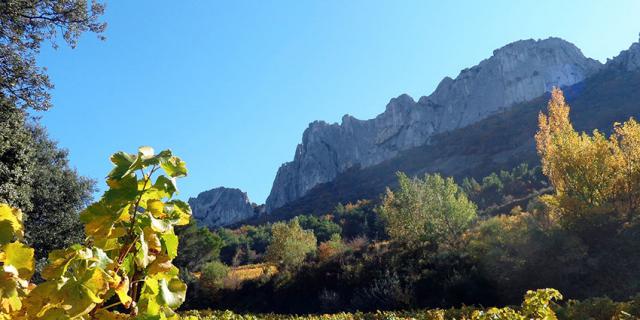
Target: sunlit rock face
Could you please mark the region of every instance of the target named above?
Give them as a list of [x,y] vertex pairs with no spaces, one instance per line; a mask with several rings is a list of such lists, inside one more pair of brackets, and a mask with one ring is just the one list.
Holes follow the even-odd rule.
[[620,69],[623,71],[635,71],[640,69],[640,40],[632,44],[628,50],[622,51],[619,55],[612,59],[607,62],[607,67]]
[[462,71],[455,79],[444,78],[431,95],[421,97],[417,102],[407,94],[391,99],[383,113],[371,120],[359,120],[348,115],[343,116],[341,124],[318,121],[311,123],[304,133],[301,144],[297,146],[293,161],[283,164],[278,171],[266,204],[267,213],[302,196],[316,185],[333,180],[337,175],[354,166],[367,167],[394,157],[401,151],[427,143],[432,135],[468,125],[511,106],[540,96],[555,86],[565,86],[574,84],[597,72],[602,66],[598,61],[586,58],[576,46],[557,37],[543,40],[525,40],[515,42],[494,51],[492,57],[482,61],[476,66]]
[[197,220],[199,224],[211,227],[226,226],[249,219],[256,215],[256,210],[253,204],[249,200],[247,194],[238,189],[220,187],[200,193],[196,198],[190,198],[188,202],[192,209],[193,217]]

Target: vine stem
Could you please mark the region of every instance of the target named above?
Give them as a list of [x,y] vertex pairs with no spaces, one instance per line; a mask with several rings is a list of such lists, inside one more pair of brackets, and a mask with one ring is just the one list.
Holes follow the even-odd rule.
[[113,303],[102,308],[104,309],[108,309],[116,306],[121,304],[121,302],[120,301]]
[[[137,240],[133,236],[136,219],[142,198],[147,188],[147,186],[152,176],[158,168],[157,165],[154,165],[148,175],[146,175],[143,168],[140,169],[143,177],[145,177],[144,183],[142,189],[139,194],[134,207],[134,212],[131,218],[131,225],[129,229],[128,235],[130,242],[127,247],[127,249],[121,252],[117,260],[117,265],[114,271],[116,275],[122,267],[122,263],[127,255],[128,255],[135,246]],[[137,288],[137,283],[130,285],[129,292],[134,288],[138,289]],[[113,306],[118,304],[113,304],[103,308],[106,309]],[[135,271],[132,278],[136,278],[136,273]],[[97,310],[97,308],[93,310]]]
[[[131,219],[131,225],[129,229],[128,236],[130,238],[132,238],[133,232],[135,225],[135,220],[137,216],[139,205],[142,197],[145,191],[147,185],[150,180],[153,173],[157,170],[157,166],[155,164],[151,170],[148,176],[145,177],[145,181],[143,187],[134,207],[134,211],[133,215]],[[116,274],[120,269],[123,261],[126,256],[131,250],[135,244],[136,241],[135,238],[130,240],[131,241],[127,249],[120,254],[117,261],[117,266],[115,270]],[[145,174],[144,169],[140,169],[144,178]]]
[[[132,221],[131,226],[129,230],[129,237],[132,237],[131,242],[132,242],[127,251],[121,258],[123,260],[132,248],[135,256],[136,252],[135,244],[137,240],[133,237],[135,224],[138,211],[140,203],[145,192],[148,184],[154,172],[159,168],[154,164],[148,175],[146,177],[142,189],[134,207],[134,213],[132,217]],[[132,278],[133,283],[130,283],[129,294],[133,301],[137,301],[138,289],[138,283],[140,282],[138,278],[140,273],[135,269]],[[144,177],[145,175],[144,168],[141,168],[141,171]],[[135,312],[134,308],[131,312]]]

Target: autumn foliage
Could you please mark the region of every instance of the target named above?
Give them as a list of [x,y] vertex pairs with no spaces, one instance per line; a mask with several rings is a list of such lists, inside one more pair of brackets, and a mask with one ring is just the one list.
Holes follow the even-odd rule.
[[628,221],[636,213],[640,204],[640,125],[632,118],[624,123],[614,123],[613,132],[609,137],[597,130],[590,135],[586,133],[578,133],[573,127],[569,119],[570,106],[566,103],[561,89],[554,89],[548,107],[548,114],[539,113],[539,130],[535,137],[538,152],[541,158],[543,170],[555,190],[555,194],[543,197],[543,201],[550,207],[552,213],[569,225],[596,217],[600,214],[606,214],[613,218]]

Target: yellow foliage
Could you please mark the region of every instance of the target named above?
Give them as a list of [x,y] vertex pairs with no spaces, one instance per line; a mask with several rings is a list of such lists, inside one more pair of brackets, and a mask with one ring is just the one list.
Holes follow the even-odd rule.
[[29,292],[32,287],[29,281],[34,271],[34,250],[20,242],[23,238],[24,232],[22,212],[5,204],[0,204],[0,303],[0,319],[14,319],[21,316],[23,309],[23,299]]
[[[174,226],[188,224],[190,217],[190,209],[187,203],[177,200],[170,200],[177,190],[174,179],[186,175],[185,163],[166,149],[155,156],[151,147],[141,147],[137,155],[120,152],[113,155],[111,159],[115,167],[108,176],[107,184],[112,188],[106,192],[100,201],[90,206],[80,214],[80,218],[85,225],[89,245],[76,244],[66,248],[49,252],[49,263],[42,271],[41,275],[45,281],[37,286],[28,283],[34,272],[33,250],[20,242],[24,235],[21,211],[0,203],[0,307],[0,320],[9,319],[126,319],[136,316],[140,318],[178,319],[174,311],[186,298],[186,286],[178,277],[179,270],[170,263],[177,254],[178,239],[173,230]],[[127,309],[127,316],[108,309],[116,306]],[[152,175],[161,168],[167,175],[158,175],[153,182]]]
[[228,276],[228,278],[237,280],[241,282],[243,281],[254,280],[266,275],[270,276],[276,274],[278,270],[276,266],[270,264],[263,263],[259,264],[254,264],[241,266],[230,269]]
[[548,114],[539,113],[539,130],[535,137],[538,154],[540,155],[544,174],[548,177],[555,190],[555,194],[541,198],[552,210],[556,214],[566,222],[600,213],[618,214],[620,218],[628,218],[637,210],[640,200],[640,125],[632,118],[622,124],[614,123],[614,132],[609,138],[595,129],[591,135],[576,132],[569,119],[570,107],[565,101],[562,91],[555,88],[548,105]]

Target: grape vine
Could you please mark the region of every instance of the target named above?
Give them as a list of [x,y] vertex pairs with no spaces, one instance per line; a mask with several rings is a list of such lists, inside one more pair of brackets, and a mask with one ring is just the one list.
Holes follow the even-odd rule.
[[[171,262],[177,255],[178,239],[174,232],[174,226],[189,224],[191,211],[187,203],[172,198],[177,192],[176,179],[188,175],[185,163],[168,150],[155,154],[151,147],[140,147],[137,154],[119,152],[112,155],[111,160],[115,167],[107,176],[108,189],[99,201],[91,205],[81,213],[80,218],[85,225],[86,243],[51,252],[46,266],[41,273],[45,281],[28,292],[29,286],[24,283],[33,273],[33,250],[12,242],[5,235],[5,220],[0,220],[2,252],[0,257],[5,273],[0,283],[2,294],[2,313],[13,319],[159,319],[179,319],[174,311],[185,300],[186,286],[178,277],[178,270]],[[9,250],[30,250],[30,260],[16,261],[10,259],[16,255]],[[5,281],[8,276],[21,291],[7,293],[3,288],[13,283]],[[17,212],[1,206],[0,219],[11,218],[7,212]],[[21,219],[14,218],[20,222],[20,227],[11,229],[21,232]],[[7,225],[18,225],[11,220]]]

